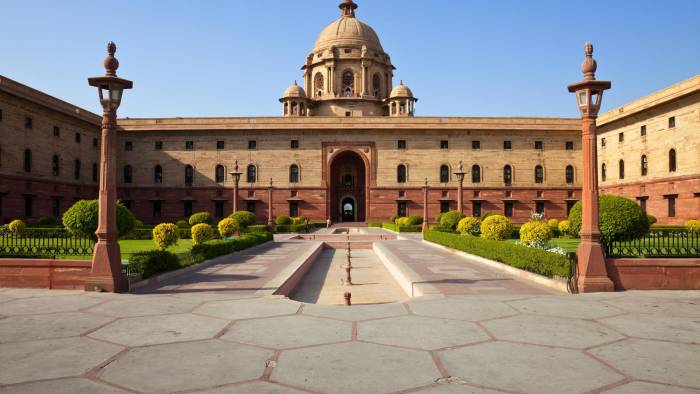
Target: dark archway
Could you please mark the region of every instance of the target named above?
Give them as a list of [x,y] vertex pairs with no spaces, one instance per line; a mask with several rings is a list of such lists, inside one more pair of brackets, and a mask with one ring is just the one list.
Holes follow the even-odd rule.
[[[335,156],[331,162],[329,183],[330,191],[330,206],[331,220],[338,222],[349,222],[354,221],[361,222],[365,221],[366,213],[365,200],[366,202],[366,177],[367,171],[365,163],[360,155],[353,151],[344,151]],[[352,213],[346,213],[343,206],[349,201],[352,206]]]

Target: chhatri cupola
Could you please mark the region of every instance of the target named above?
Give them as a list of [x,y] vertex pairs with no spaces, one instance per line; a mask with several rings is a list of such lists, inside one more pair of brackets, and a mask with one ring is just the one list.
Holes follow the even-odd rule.
[[394,88],[392,81],[395,68],[392,64],[390,56],[385,52],[375,31],[356,17],[357,4],[350,0],[345,0],[338,6],[341,10],[340,18],[330,24],[321,31],[312,50],[303,66],[304,89],[294,84],[288,89],[280,100],[284,105],[283,116],[412,116],[414,112],[414,104],[416,100],[408,87],[402,84]]

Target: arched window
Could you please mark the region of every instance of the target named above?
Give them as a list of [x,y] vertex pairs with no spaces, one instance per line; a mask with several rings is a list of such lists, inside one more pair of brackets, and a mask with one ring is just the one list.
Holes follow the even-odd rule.
[[79,159],[75,159],[74,164],[74,179],[78,180],[79,178],[80,180],[81,170],[81,162]]
[[256,166],[252,164],[251,164],[247,166],[247,173],[246,171],[247,178],[247,182],[250,183],[254,183],[256,182],[257,172]]
[[292,183],[298,183],[299,181],[299,169],[298,165],[294,164],[292,164],[289,169],[289,182]]
[[443,183],[448,183],[450,178],[449,167],[446,165],[441,165],[440,168],[440,182]]
[[132,182],[132,168],[130,165],[126,165],[123,169],[123,179],[124,183],[129,184],[133,183]]
[[481,171],[480,166],[475,164],[475,165],[472,166],[472,183],[480,183],[481,181]]
[[372,90],[374,97],[379,98],[381,98],[381,78],[379,73],[375,73],[372,80]]
[[59,156],[57,155],[53,155],[52,160],[52,175],[55,176],[59,176],[60,172],[60,165]]
[[607,177],[606,170],[607,168],[605,163],[604,162],[601,166],[601,177],[603,182],[605,182]]
[[98,171],[98,164],[95,162],[93,162],[92,165],[92,180],[93,182],[97,182],[99,178]]
[[157,184],[162,184],[163,182],[163,171],[161,166],[160,165],[156,165],[154,169],[154,183]]
[[391,114],[394,115],[396,114],[397,110],[397,103],[395,102],[394,101],[391,105]]
[[400,164],[397,168],[397,182],[400,183],[406,183],[407,179],[407,169],[405,165],[404,164]]
[[317,73],[314,78],[314,88],[315,96],[318,97],[322,96],[324,88],[324,79],[322,74],[321,73]]
[[185,184],[186,186],[190,186],[193,184],[193,180],[194,172],[193,168],[190,164],[185,167]]
[[24,153],[24,171],[27,172],[31,172],[32,168],[32,153],[30,149],[26,149]]
[[286,102],[284,104],[284,110],[283,114],[286,115],[290,114],[289,113],[289,104],[290,103]]
[[507,187],[508,186],[512,185],[512,181],[513,175],[512,167],[510,165],[506,165],[503,169],[503,175],[504,183]]
[[215,175],[216,183],[223,183],[225,180],[225,170],[223,165],[217,165],[215,171]]
[[676,153],[675,149],[671,149],[669,152],[669,172],[675,172],[677,167],[677,160]]
[[624,179],[625,175],[625,165],[624,160],[619,160],[619,179]]
[[354,75],[352,71],[345,71],[342,76],[342,90],[343,96],[347,97],[351,97],[355,95],[355,88],[354,83],[355,85],[354,79],[355,79]]
[[544,171],[542,166],[541,165],[537,165],[535,168],[535,182],[536,184],[540,184],[543,183],[544,177]]
[[566,169],[565,170],[565,175],[566,183],[571,186],[574,182],[574,175],[575,177],[574,167],[571,165],[567,165]]
[[647,176],[648,172],[648,160],[646,155],[642,155],[641,158],[641,175],[643,176]]

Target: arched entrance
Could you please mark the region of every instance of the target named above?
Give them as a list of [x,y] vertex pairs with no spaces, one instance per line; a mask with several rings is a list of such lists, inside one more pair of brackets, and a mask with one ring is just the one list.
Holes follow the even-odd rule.
[[335,222],[361,222],[365,221],[366,211],[365,203],[366,199],[366,177],[367,171],[365,162],[359,154],[353,151],[348,150],[337,154],[332,160],[330,167],[330,177],[329,181],[330,195],[330,207],[331,219]]

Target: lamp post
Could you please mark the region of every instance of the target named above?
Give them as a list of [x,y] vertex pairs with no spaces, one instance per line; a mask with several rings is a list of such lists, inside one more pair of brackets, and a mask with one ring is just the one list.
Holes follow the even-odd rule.
[[582,188],[582,224],[580,234],[581,241],[578,250],[578,284],[579,292],[597,292],[614,291],[614,286],[607,273],[606,265],[599,224],[599,198],[597,167],[596,123],[604,91],[611,88],[611,81],[599,81],[594,78],[598,63],[592,58],[593,48],[592,43],[585,43],[584,50],[586,57],[582,65],[584,81],[568,86],[569,92],[575,93],[582,120],[583,183]]
[[233,195],[232,208],[234,212],[238,211],[238,202],[239,184],[241,173],[239,170],[238,161],[236,160],[234,164],[234,169],[230,174],[233,178],[234,182]]
[[89,85],[98,88],[100,102],[103,108],[103,114],[101,136],[98,226],[96,232],[97,242],[94,248],[91,273],[85,284],[85,291],[92,291],[125,292],[128,286],[122,275],[120,248],[118,242],[118,234],[116,208],[117,198],[116,176],[117,142],[116,128],[117,116],[117,110],[120,105],[123,91],[132,88],[133,82],[117,77],[116,72],[119,66],[118,60],[114,56],[117,47],[112,41],[107,44],[108,55],[104,62],[105,76],[88,78]]
[[457,170],[454,174],[457,176],[458,184],[457,202],[459,214],[463,214],[463,183],[466,172],[463,169],[463,164],[461,160],[460,160],[458,165]]
[[428,229],[428,192],[429,188],[428,183],[428,178],[426,177],[424,182],[424,186],[422,187],[423,191],[423,215],[422,232],[425,233]]
[[272,200],[273,182],[272,178],[270,178],[270,182],[268,188],[268,226],[272,229],[274,224],[273,219],[273,209]]

